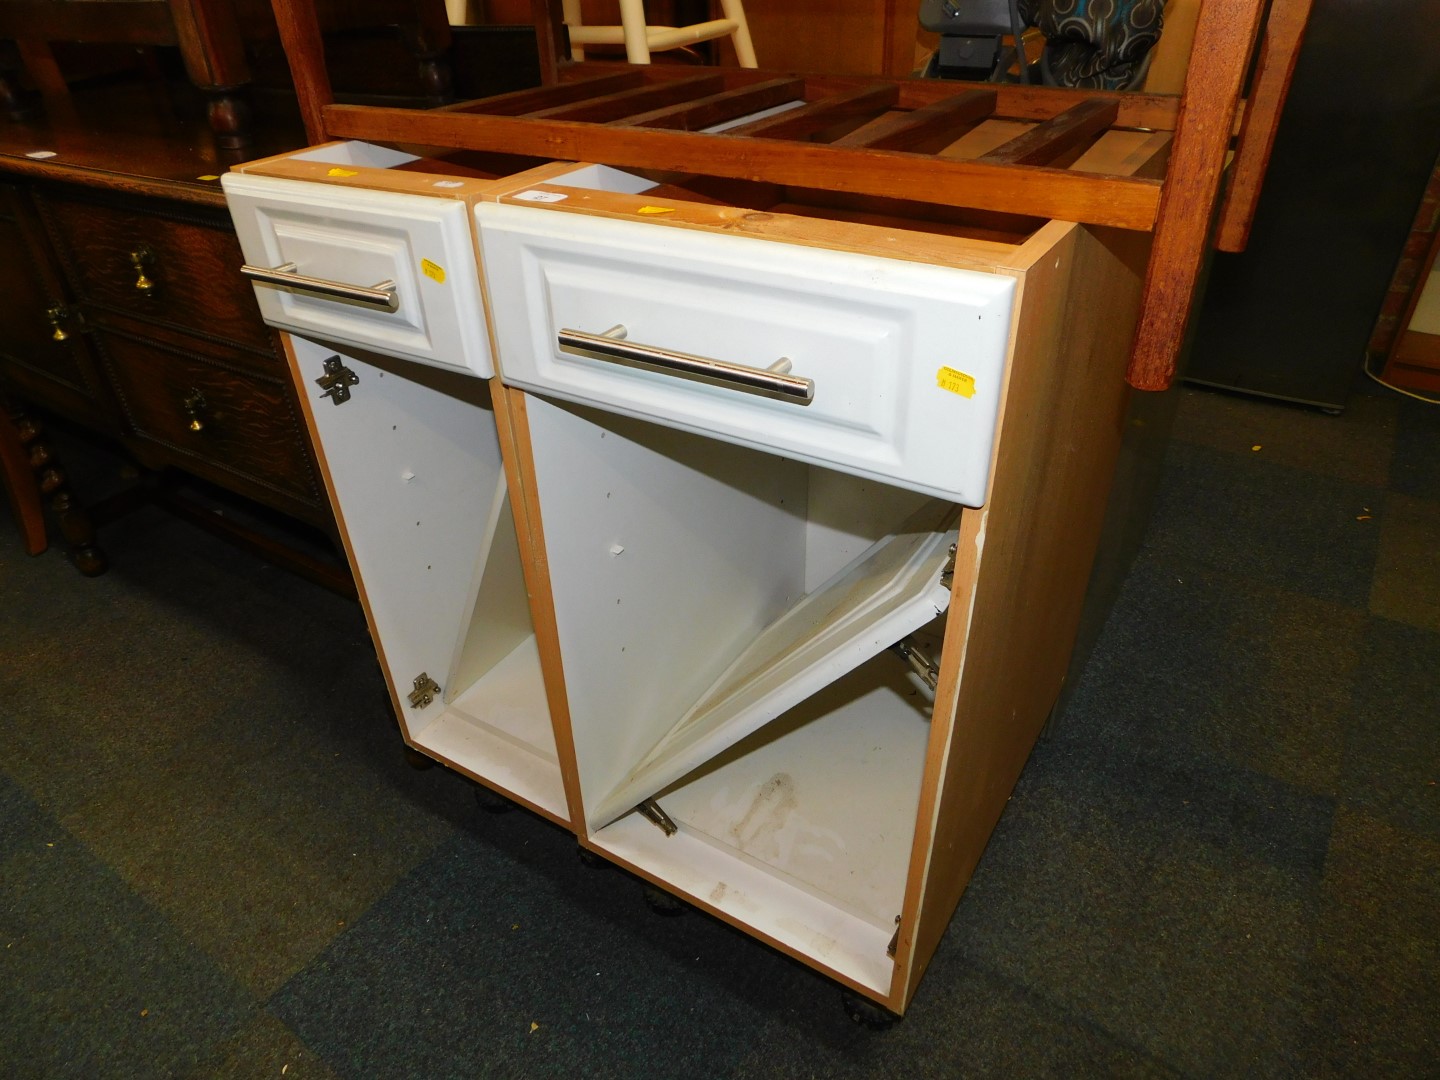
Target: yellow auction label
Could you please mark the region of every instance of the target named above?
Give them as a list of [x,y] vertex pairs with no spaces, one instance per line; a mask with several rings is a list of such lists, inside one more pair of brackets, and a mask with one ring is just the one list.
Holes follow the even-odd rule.
[[666,214],[674,212],[675,208],[647,205],[639,208],[636,212],[643,215],[657,215]]
[[198,176],[197,179],[200,181],[209,182],[214,181],[219,179],[219,175],[209,174]]
[[976,391],[975,379],[968,374],[946,366],[941,366],[937,373],[937,383],[940,388],[967,398],[973,397]]
[[352,177],[358,175],[358,171],[336,167],[328,170],[327,175],[331,177],[342,178]]
[[422,259],[420,264],[422,271],[425,275],[438,283],[444,284],[446,277],[446,273],[444,268],[427,259]]

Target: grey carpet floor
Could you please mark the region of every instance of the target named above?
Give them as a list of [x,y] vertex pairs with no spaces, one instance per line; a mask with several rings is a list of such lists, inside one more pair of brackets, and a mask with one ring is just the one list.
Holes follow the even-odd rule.
[[6,520],[0,526],[0,1068],[5,1077],[499,1077],[1440,1076],[1440,409],[1366,392],[1340,417],[1184,390],[1155,517],[1062,722],[1036,750],[906,1020],[881,1034],[852,1026],[829,982],[707,917],[656,918],[625,874],[582,866],[567,834],[524,813],[484,815],[461,777],[407,767],[359,609],[150,509],[111,525],[103,536],[114,568],[101,579],[80,579],[57,552],[27,559]]

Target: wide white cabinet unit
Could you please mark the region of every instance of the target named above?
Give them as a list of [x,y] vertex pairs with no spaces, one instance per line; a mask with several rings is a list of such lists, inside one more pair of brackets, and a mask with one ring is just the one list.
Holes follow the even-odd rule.
[[[514,173],[459,156],[442,164],[362,144],[336,144],[244,167],[225,184],[264,312],[284,329],[331,496],[407,742],[574,830],[581,844],[819,969],[897,1014],[904,1011],[1063,680],[1122,431],[1124,373],[1147,241],[1143,235],[1041,220],[1002,230],[809,202],[805,193],[734,184],[734,198],[605,166],[553,163]],[[1139,161],[1136,135],[1119,152]]]

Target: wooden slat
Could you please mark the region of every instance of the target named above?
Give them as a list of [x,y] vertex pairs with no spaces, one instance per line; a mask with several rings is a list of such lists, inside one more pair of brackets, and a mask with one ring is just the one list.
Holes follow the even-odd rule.
[[[996,115],[1010,118],[1039,121],[1058,115],[1076,104],[1077,90],[1029,85],[998,84],[992,87],[998,96]],[[1085,99],[1114,102],[1117,109],[1116,126],[1171,130],[1175,126],[1179,109],[1179,100],[1176,96],[1123,92],[1087,91],[1082,92]],[[916,109],[944,97],[955,95],[960,84],[944,80],[912,79],[901,83],[901,106]]]
[[660,169],[904,199],[1146,231],[1154,227],[1160,196],[1160,183],[1152,179],[1109,178],[1044,168],[988,165],[901,153],[676,131],[595,126],[581,123],[332,104],[325,111],[325,124],[334,137],[487,150],[560,160],[596,162],[621,167]]
[[676,81],[637,87],[525,114],[527,119],[577,121],[603,123],[650,111],[656,108],[694,100],[699,97],[717,93],[725,88],[722,75],[711,73]]
[[834,145],[875,149],[927,153],[936,152],[957,139],[972,126],[993,114],[998,97],[993,90],[972,90],[911,111],[886,115],[836,140]]
[[791,101],[801,100],[804,92],[804,82],[797,78],[782,78],[728,90],[692,101],[655,109],[650,112],[624,118],[614,123],[635,127],[645,127],[697,131]]
[[[997,93],[996,115],[1034,121],[1045,120],[1075,105],[1077,93],[1072,89],[1016,84],[980,84],[934,79],[890,79],[874,75],[807,75],[808,100],[887,82],[899,88],[898,108],[913,110],[982,86]],[[1086,90],[1084,98],[1115,101],[1118,111],[1116,126],[1173,130],[1177,120],[1180,99],[1174,95]],[[635,69],[628,64],[605,61],[587,61],[563,65],[559,76],[561,83]],[[786,72],[724,68],[727,83],[733,87],[768,80]],[[647,81],[687,76],[694,69],[679,65],[654,65],[644,69]]]
[[1102,133],[1116,121],[1118,108],[1112,100],[1086,99],[989,152],[977,160],[983,163],[1001,165],[1059,165],[1075,159]]
[[1241,131],[1221,214],[1216,245],[1222,251],[1239,252],[1245,249],[1289,86],[1304,34],[1313,0],[1273,0],[1260,47],[1260,55],[1245,108]]
[[496,115],[517,115],[552,108],[646,84],[645,72],[633,69],[627,71],[603,74],[586,79],[516,91],[479,99],[463,101],[444,106],[442,111],[457,112],[478,112]]
[[894,84],[882,83],[813,101],[790,111],[730,129],[726,136],[774,139],[807,139],[848,122],[858,123],[894,106],[898,98],[898,89]]
[[1252,0],[1208,0],[1201,8],[1185,89],[1185,105],[1176,128],[1168,174],[1164,186],[1133,351],[1127,379],[1137,389],[1164,390],[1174,379],[1205,254],[1242,82],[1259,29],[1261,6]]

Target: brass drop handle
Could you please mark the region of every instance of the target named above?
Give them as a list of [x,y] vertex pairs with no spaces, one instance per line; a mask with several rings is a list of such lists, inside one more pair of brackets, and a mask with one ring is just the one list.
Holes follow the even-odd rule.
[[70,337],[61,325],[62,320],[68,317],[70,313],[63,305],[56,304],[47,309],[46,316],[53,329],[52,340],[56,342],[66,342]]
[[205,420],[202,414],[207,407],[207,403],[203,394],[200,390],[192,388],[182,404],[186,414],[189,418],[188,429],[194,433],[202,433],[205,429]]
[[156,283],[147,275],[147,270],[153,266],[156,257],[154,251],[146,245],[142,244],[129,253],[129,260],[137,275],[134,288],[147,297],[155,295]]

